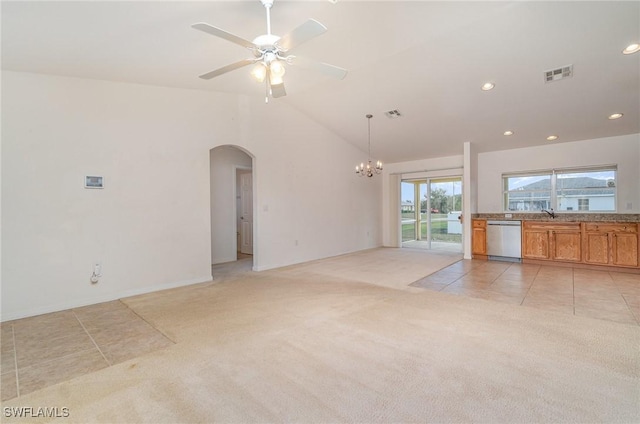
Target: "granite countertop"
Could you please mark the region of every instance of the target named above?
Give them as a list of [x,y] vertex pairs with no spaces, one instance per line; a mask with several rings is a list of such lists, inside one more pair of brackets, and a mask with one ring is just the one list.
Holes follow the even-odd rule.
[[477,219],[510,220],[531,221],[566,222],[640,222],[640,214],[622,214],[600,213],[568,213],[556,212],[555,218],[551,218],[548,214],[541,212],[533,212],[529,213],[511,213],[511,218],[506,218],[504,213],[480,213],[472,214],[472,218]]

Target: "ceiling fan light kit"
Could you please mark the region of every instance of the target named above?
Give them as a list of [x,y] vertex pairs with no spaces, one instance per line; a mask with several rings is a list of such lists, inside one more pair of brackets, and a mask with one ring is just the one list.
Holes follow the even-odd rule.
[[261,83],[265,80],[267,72],[267,68],[263,62],[259,62],[254,65],[251,74],[254,78],[256,81]]
[[273,5],[274,0],[260,0],[266,10],[267,34],[256,37],[252,42],[221,29],[205,23],[197,23],[192,25],[193,28],[237,44],[248,49],[253,53],[253,57],[236,62],[210,72],[200,75],[200,78],[208,80],[234,70],[253,64],[251,74],[255,80],[261,83],[266,82],[266,93],[265,100],[267,103],[270,97],[276,98],[285,96],[284,77],[286,70],[285,64],[298,66],[314,70],[334,78],[343,79],[347,73],[345,69],[335,66],[302,58],[288,54],[293,49],[301,44],[326,32],[327,28],[319,22],[313,19],[309,19],[284,36],[280,37],[271,33],[270,10]]

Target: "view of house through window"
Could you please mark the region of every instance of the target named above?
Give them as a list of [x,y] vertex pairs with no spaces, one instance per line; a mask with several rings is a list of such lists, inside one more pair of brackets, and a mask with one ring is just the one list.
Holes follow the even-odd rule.
[[533,175],[503,176],[505,207],[505,211],[539,211],[551,208],[551,174]]
[[557,211],[616,211],[616,167],[607,168],[559,170],[526,174],[507,174],[503,175],[504,210],[517,212],[538,211],[553,209]]

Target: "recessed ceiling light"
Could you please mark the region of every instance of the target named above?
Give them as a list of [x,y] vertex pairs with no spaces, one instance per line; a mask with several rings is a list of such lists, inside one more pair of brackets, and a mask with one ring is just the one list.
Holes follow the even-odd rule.
[[640,51],[640,44],[636,43],[633,43],[626,47],[622,52],[624,54],[629,55],[627,54],[632,54],[637,52]]
[[494,88],[495,86],[495,84],[491,82],[487,82],[483,84],[481,88],[484,91],[488,91]]
[[508,130],[504,132],[503,135],[506,136],[510,136],[514,134],[514,132],[510,130]]
[[551,135],[546,138],[549,141],[553,141],[558,139],[558,136],[554,135]]
[[613,120],[621,118],[624,115],[621,113],[613,113],[615,114],[611,114],[608,118],[609,120]]

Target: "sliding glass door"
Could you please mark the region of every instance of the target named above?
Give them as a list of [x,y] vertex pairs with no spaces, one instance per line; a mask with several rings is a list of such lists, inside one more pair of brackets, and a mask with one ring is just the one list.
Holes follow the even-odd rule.
[[415,180],[402,180],[401,185],[401,217],[402,243],[403,247],[411,247],[462,252],[462,227],[460,218],[462,210],[462,182],[460,177],[448,178],[429,179]]
[[431,244],[430,248],[444,250],[462,252],[462,225],[461,221],[462,205],[462,181],[460,177],[455,178],[441,179],[433,179],[429,181],[429,190],[430,208],[429,221],[430,235],[429,239]]
[[401,192],[402,198],[401,209],[402,223],[401,221],[403,246],[411,246],[416,247],[429,248],[427,244],[429,239],[429,235],[427,205],[427,196],[428,186],[426,180],[410,180],[406,181],[402,181]]

